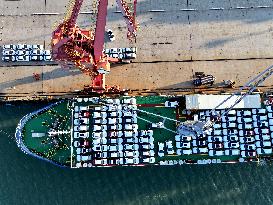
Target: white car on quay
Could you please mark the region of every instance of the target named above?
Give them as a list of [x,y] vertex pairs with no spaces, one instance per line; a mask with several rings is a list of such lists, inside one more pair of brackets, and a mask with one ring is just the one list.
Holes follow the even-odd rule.
[[16,48],[17,50],[16,45],[10,44],[6,44],[8,45],[3,45],[3,50],[16,50]]
[[44,55],[44,51],[40,50],[32,50],[32,55]]
[[31,56],[31,60],[34,61],[43,61],[44,60],[43,56]]
[[44,50],[44,46],[39,44],[34,44],[33,46],[32,44],[32,49],[35,50]]
[[15,54],[17,53],[13,50],[3,50],[2,52],[3,56],[17,55]]
[[16,56],[16,60],[18,61],[25,62],[29,62],[30,60],[30,56]]
[[23,56],[27,55],[26,56],[30,55],[30,51],[26,50],[17,50],[16,53],[18,55]]
[[17,44],[17,49],[20,50],[31,50],[32,49],[32,45],[24,44]]
[[14,56],[3,56],[2,59],[2,61],[9,62],[15,62],[16,61],[16,57]]

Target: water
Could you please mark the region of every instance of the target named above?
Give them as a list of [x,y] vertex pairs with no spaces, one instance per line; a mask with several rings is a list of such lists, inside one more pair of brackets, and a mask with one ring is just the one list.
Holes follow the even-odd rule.
[[218,165],[198,165],[175,167],[133,167],[111,168],[69,169],[63,169],[42,161],[36,159],[26,155],[19,150],[16,145],[13,138],[16,125],[20,118],[25,114],[39,108],[43,104],[25,103],[18,106],[0,105],[0,149],[0,205],[25,205],[37,204],[42,205],[77,204],[122,205],[149,204],[153,205],[168,204],[257,204],[273,204],[273,165],[242,164]]

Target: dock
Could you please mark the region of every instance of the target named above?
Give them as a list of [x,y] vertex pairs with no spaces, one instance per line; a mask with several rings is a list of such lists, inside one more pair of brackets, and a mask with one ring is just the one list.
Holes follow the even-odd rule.
[[[116,65],[112,66],[111,71],[106,78],[106,85],[119,85],[123,88],[134,90],[155,89],[193,89],[192,79],[194,72],[203,72],[214,75],[217,79],[216,86],[224,80],[236,80],[236,86],[241,86],[251,78],[273,63],[273,25],[272,21],[273,15],[273,1],[236,1],[224,0],[220,2],[212,2],[208,0],[174,0],[170,1],[158,0],[139,0],[137,8],[137,18],[140,25],[136,42],[131,43],[126,40],[127,29],[123,18],[114,0],[109,0],[108,8],[107,27],[112,29],[116,36],[115,42],[105,42],[105,48],[136,46],[138,49],[137,58],[130,64]],[[68,1],[38,0],[26,0],[24,1],[3,1],[0,6],[0,45],[24,43],[31,44],[44,44],[46,49],[50,49],[50,39],[54,26],[63,19]],[[90,83],[90,78],[77,70],[63,70],[57,65],[5,66],[0,61],[0,96],[29,96],[40,95],[49,96],[58,93],[70,93],[81,89]],[[91,25],[90,14],[92,0],[86,0],[77,23],[82,27]],[[33,73],[41,74],[41,79],[37,81],[33,78]],[[271,88],[272,84],[269,78],[263,85]]]

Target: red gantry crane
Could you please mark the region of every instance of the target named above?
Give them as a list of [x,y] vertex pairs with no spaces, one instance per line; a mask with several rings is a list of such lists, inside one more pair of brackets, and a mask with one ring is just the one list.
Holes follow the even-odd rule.
[[[91,76],[92,80],[90,87],[97,92],[102,92],[106,89],[104,80],[105,76],[110,70],[110,62],[118,62],[119,60],[115,58],[108,58],[103,52],[105,30],[107,13],[108,0],[93,0],[98,4],[93,4],[97,7],[93,13],[96,14],[96,26],[94,30],[81,29],[76,23],[82,5],[85,0],[72,0],[70,3],[70,9],[67,16],[61,24],[53,31],[51,44],[52,48],[52,58],[63,67],[66,68],[77,67],[83,72]],[[116,0],[117,3],[125,19],[128,29],[127,37],[130,41],[135,40],[136,36],[136,31],[138,26],[136,22],[136,6],[137,0]],[[134,5],[130,8],[128,1],[133,1],[130,5]]]

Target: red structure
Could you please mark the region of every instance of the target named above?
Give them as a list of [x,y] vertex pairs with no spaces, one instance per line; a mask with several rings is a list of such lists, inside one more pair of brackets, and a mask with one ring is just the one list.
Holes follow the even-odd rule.
[[[90,75],[92,79],[92,82],[90,86],[95,92],[103,92],[106,88],[104,80],[104,74],[110,72],[110,62],[118,62],[118,59],[107,57],[103,52],[104,38],[106,22],[108,0],[98,0],[96,27],[95,31],[80,29],[76,22],[79,12],[84,0],[73,0],[71,14],[64,22],[60,24],[52,34],[52,40],[51,44],[52,48],[52,58],[63,67],[68,68],[73,67],[77,67],[83,72]],[[127,24],[128,28],[127,36],[130,40],[135,39],[136,35],[137,24],[135,20],[136,14],[136,0],[134,0],[134,10],[132,13],[129,7],[125,0],[116,0],[118,5],[122,12]]]

